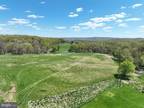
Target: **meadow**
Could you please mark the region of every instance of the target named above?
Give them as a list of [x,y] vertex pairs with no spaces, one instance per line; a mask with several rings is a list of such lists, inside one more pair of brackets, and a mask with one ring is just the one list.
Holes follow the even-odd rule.
[[102,93],[90,102],[81,107],[82,108],[144,108],[144,104],[143,99],[144,101],[144,97],[143,93],[138,92],[137,90],[130,86],[125,86],[118,88],[114,87],[110,89],[109,89]]
[[[30,100],[35,100],[44,98],[46,96],[51,96],[63,93],[69,90],[76,89],[82,87],[91,85],[104,80],[111,79],[113,78],[113,74],[117,71],[117,65],[111,58],[111,56],[106,55],[102,54],[86,53],[58,53],[54,54],[43,54],[37,55],[31,54],[23,55],[17,56],[19,55],[1,55],[0,58],[0,81],[1,79],[0,86],[0,96],[2,101],[10,100],[12,101],[16,101],[20,108],[26,108],[27,106],[27,102]],[[11,89],[15,89],[12,87],[15,87],[16,91],[16,93],[12,94],[8,93]],[[4,94],[6,95],[1,95]]]

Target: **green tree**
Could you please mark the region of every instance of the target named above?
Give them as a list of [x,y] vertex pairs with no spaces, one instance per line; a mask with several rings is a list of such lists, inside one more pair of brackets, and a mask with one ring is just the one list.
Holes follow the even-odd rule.
[[144,55],[141,55],[140,58],[140,63],[142,64],[140,64],[142,69],[144,69]]
[[120,65],[118,69],[118,71],[121,75],[126,76],[131,73],[134,73],[135,71],[136,66],[133,64],[134,63],[128,60],[124,60],[126,61],[123,61]]

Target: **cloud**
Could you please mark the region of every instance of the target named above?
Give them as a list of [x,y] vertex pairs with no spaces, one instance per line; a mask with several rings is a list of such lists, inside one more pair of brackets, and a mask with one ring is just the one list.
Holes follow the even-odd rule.
[[77,7],[76,12],[82,12],[83,10],[83,8],[81,7],[79,8],[78,9]]
[[68,17],[72,18],[77,17],[80,15],[78,14],[84,10],[82,9],[84,8],[80,7],[78,8],[77,8],[75,12],[70,12],[68,16]]
[[125,23],[121,23],[117,26],[125,28],[126,27],[127,27],[129,26]]
[[121,9],[126,9],[128,7],[124,6],[121,6],[120,10]]
[[6,10],[9,9],[5,6],[7,5],[0,5],[0,10]]
[[44,16],[34,15],[36,14],[33,14],[29,15],[26,17],[36,19],[40,18],[44,18]]
[[30,27],[36,30],[40,30],[40,29],[37,25],[33,24],[27,24],[26,26]]
[[45,1],[41,1],[40,4],[46,4],[46,2]]
[[94,23],[107,22],[113,21],[124,18],[126,17],[126,13],[122,12],[118,14],[107,15],[104,17],[98,17],[92,18],[89,20],[96,22]]
[[33,11],[28,10],[24,11],[27,13],[31,13]]
[[88,27],[86,28],[92,29],[101,28],[105,26],[105,23],[97,23],[89,21],[88,22],[80,23],[79,26]]
[[59,30],[63,30],[67,28],[66,26],[56,26],[58,27],[54,27]]
[[73,27],[73,28],[77,28],[80,29],[78,28],[83,29],[92,29],[101,28],[106,31],[110,30],[111,27],[106,25],[108,24],[107,23],[111,22],[115,22],[120,23],[119,26],[124,26],[124,24],[122,24],[122,23],[124,19],[127,15],[126,13],[122,12],[117,14],[106,15],[103,17],[98,17],[90,18],[88,21],[80,23]]
[[68,16],[68,17],[72,18],[80,16],[76,13],[72,12],[70,12]]
[[78,26],[74,25],[76,26],[71,26],[71,30],[72,29],[77,32],[81,30],[80,26]]
[[144,33],[144,25],[140,25],[142,26],[139,26],[139,32],[140,32]]
[[37,23],[32,23],[27,19],[13,18],[9,21],[8,20],[8,24],[11,25],[19,25],[27,27],[30,27],[36,30],[40,30],[40,29],[37,25]]
[[23,25],[31,23],[28,21],[30,20],[25,19],[13,18],[9,21],[8,22],[9,24],[14,25]]
[[118,23],[122,23],[124,21],[121,19],[119,19],[114,22]]
[[124,21],[140,21],[142,19],[140,18],[129,18]]
[[132,7],[133,9],[143,6],[143,4],[136,4],[132,5]]
[[140,27],[140,28],[144,29],[144,25],[142,25],[138,27]]

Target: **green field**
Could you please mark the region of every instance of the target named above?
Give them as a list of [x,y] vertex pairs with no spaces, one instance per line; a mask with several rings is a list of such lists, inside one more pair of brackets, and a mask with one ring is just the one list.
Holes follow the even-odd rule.
[[80,108],[144,108],[144,94],[139,92],[135,89],[130,86],[123,86],[125,87],[117,88],[112,88],[108,90],[105,91],[105,92],[101,94],[92,101],[85,105]]
[[[0,81],[1,79],[0,86],[0,94],[7,93],[5,96],[3,95],[0,96],[5,102],[8,99],[13,101],[17,101],[17,102],[20,107],[21,108],[25,108],[29,100],[35,100],[40,99],[46,96],[54,95],[64,93],[64,92],[72,89],[81,87],[85,86],[104,80],[113,78],[113,74],[117,71],[117,67],[116,63],[112,60],[110,56],[101,54],[85,53],[78,54],[72,53],[66,53],[62,54],[58,54],[26,55],[16,56],[18,55],[1,55],[0,58]],[[8,92],[15,88],[16,89],[16,93],[12,94],[6,92]],[[13,95],[15,96],[10,96]]]
[[123,86],[119,87],[118,87],[116,83],[115,86],[113,86],[109,88],[102,93],[99,94],[96,98],[85,104],[80,108],[144,108],[144,93],[143,93],[138,89],[142,87],[143,87],[144,83],[144,75],[140,75],[142,76],[132,78],[133,80],[137,82],[138,83],[132,84],[123,84]]

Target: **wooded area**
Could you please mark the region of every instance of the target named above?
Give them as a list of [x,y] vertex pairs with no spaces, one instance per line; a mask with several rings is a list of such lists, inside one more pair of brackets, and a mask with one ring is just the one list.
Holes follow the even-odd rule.
[[70,49],[68,50],[71,52],[78,52],[76,53],[85,52],[89,52],[100,53],[109,54],[115,57],[113,58],[116,59],[119,63],[127,59],[131,61],[133,61],[136,66],[136,69],[141,70],[139,69],[144,69],[144,40],[142,39],[113,39],[109,40],[95,41],[85,41],[73,42]]
[[54,52],[58,50],[59,46],[59,44],[63,42],[63,39],[49,38],[44,37],[30,36],[20,35],[22,36],[14,35],[9,36],[3,35],[1,35],[0,38],[0,54],[4,54],[8,53],[15,54],[38,54],[43,53]]

